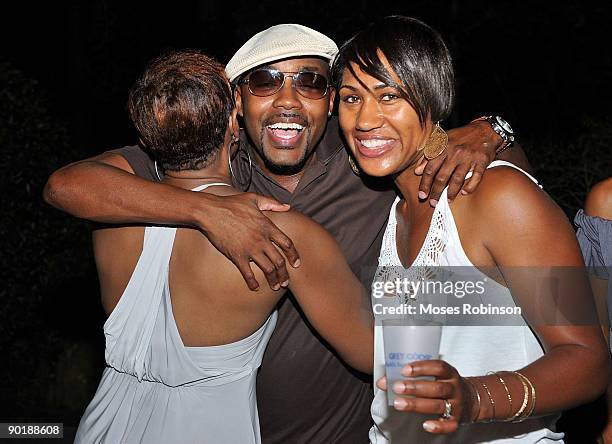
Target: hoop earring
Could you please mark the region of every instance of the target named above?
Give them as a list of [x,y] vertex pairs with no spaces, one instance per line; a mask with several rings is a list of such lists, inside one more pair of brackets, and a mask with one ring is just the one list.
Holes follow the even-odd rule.
[[156,175],[159,181],[162,181],[162,179],[158,169],[157,161],[154,161],[154,167]]
[[439,122],[437,122],[430,136],[423,146],[422,150],[425,157],[428,161],[436,158],[442,154],[446,150],[448,143],[448,136],[446,132],[441,128]]
[[352,155],[350,154],[348,154],[348,162],[349,164],[351,169],[355,175],[360,176],[361,174],[361,172],[354,159]]
[[[239,181],[234,173],[232,166],[232,161],[231,156],[228,156],[228,161],[230,172],[232,177],[232,181],[236,184],[241,191],[246,191],[249,187],[251,183],[252,179],[253,169],[252,164],[252,160],[248,149],[245,149],[248,160],[249,165],[249,169],[248,180],[244,184]],[[239,147],[235,157],[239,155],[243,150]]]

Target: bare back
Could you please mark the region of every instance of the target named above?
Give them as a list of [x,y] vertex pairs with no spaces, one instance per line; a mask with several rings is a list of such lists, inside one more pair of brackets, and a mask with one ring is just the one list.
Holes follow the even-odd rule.
[[[173,315],[184,346],[203,346],[227,344],[245,338],[261,327],[285,292],[282,288],[276,292],[265,286],[256,291],[249,290],[236,266],[219,252],[199,230],[181,227],[176,231],[169,267],[169,284]],[[372,367],[373,343],[372,316],[366,291],[351,271],[337,243],[327,231],[310,219],[296,212],[267,212],[266,216],[293,240],[301,254],[302,264],[298,269],[289,269],[290,281],[289,287],[312,325],[339,353],[348,363],[361,371],[370,372]],[[144,239],[144,227],[123,227],[113,229],[99,230],[94,236],[94,249],[100,279],[103,304],[108,314],[114,309],[129,281],[141,253]],[[238,194],[238,191],[228,186],[215,186],[204,191],[220,195]],[[254,267],[255,278],[264,280],[263,272]]]
[[[179,228],[176,234],[169,269],[169,284],[174,317],[184,344],[188,346],[220,345],[240,340],[258,329],[267,318],[284,291],[274,291],[266,287],[254,292],[249,290],[235,265],[216,249],[199,230],[188,228]],[[106,228],[95,231],[93,237],[94,252],[100,281],[102,303],[106,313],[110,314],[120,299],[138,262],[143,247],[144,227],[131,226],[127,227]],[[225,186],[215,186],[203,191],[221,195],[237,194],[238,190]]]

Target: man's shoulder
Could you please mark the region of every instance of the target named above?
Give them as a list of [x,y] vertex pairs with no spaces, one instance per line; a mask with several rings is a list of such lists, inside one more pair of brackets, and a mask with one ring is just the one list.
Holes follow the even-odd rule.
[[136,175],[142,178],[153,181],[157,181],[161,180],[161,174],[158,170],[154,161],[140,146],[136,145],[123,146],[124,147],[107,151],[107,153],[119,155],[125,158]]

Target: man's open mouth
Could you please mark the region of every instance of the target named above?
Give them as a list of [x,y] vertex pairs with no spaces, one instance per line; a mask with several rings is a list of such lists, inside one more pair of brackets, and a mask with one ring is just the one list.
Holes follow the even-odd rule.
[[272,133],[275,138],[279,138],[285,140],[289,140],[297,138],[297,137],[304,128],[304,126],[296,123],[277,123],[266,126],[266,128]]
[[300,137],[305,128],[305,126],[301,124],[293,122],[279,122],[271,124],[265,126],[272,141],[281,145],[293,145]]

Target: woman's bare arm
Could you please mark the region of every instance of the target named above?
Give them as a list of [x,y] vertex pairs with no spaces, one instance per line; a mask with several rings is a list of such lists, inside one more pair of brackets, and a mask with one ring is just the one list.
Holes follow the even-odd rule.
[[373,325],[369,294],[351,271],[337,243],[327,231],[313,221],[297,213],[281,213],[270,215],[278,225],[293,238],[302,258],[302,265],[297,269],[290,269],[290,288],[305,314],[314,327],[338,352],[346,362],[362,372],[371,373],[373,366]]
[[593,300],[578,243],[571,225],[562,211],[554,202],[524,175],[511,168],[502,167],[491,170],[483,180],[483,186],[473,205],[474,217],[487,219],[481,228],[483,243],[500,269],[517,303],[544,347],[547,354],[522,370],[533,383],[537,391],[536,415],[561,411],[588,401],[602,393],[608,380],[609,359],[604,339],[599,328]]

